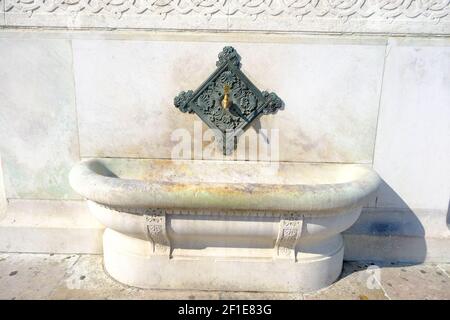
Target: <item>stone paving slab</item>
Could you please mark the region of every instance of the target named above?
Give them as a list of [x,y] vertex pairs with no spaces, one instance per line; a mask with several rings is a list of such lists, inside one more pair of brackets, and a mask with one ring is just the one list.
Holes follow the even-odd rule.
[[190,299],[221,299],[225,300],[230,299],[302,299],[302,294],[268,293],[236,292],[201,291],[185,290],[146,290],[123,285],[109,277],[104,271],[101,256],[91,255],[85,255],[80,257],[76,265],[68,271],[65,278],[61,281],[49,297],[51,299]]
[[450,263],[448,264],[437,264],[437,268],[442,272],[449,277],[450,277]]
[[374,275],[371,269],[374,266],[368,263],[346,262],[343,267],[343,271],[338,281],[328,287],[313,293],[308,293],[304,294],[304,299],[309,300],[371,300],[384,300],[388,299],[381,285],[372,279]]
[[52,292],[64,277],[67,270],[72,268],[80,257],[73,255],[59,255],[37,254],[5,254],[0,256],[0,299],[46,299],[50,297]]
[[332,285],[316,292],[302,294],[298,293],[276,293],[200,291],[184,290],[147,290],[126,286],[112,279],[104,272],[102,264],[102,257],[97,255],[35,254],[16,254],[0,253],[0,299],[220,299],[224,300],[233,299],[259,299],[263,300],[282,299],[292,300],[343,299],[369,300],[390,299],[450,299],[450,264],[424,264],[416,265],[394,264],[380,264],[360,262],[345,262],[341,278]]
[[389,297],[396,299],[450,299],[450,277],[441,270],[434,264],[430,264],[428,265],[402,266],[384,267],[382,273],[381,282]]

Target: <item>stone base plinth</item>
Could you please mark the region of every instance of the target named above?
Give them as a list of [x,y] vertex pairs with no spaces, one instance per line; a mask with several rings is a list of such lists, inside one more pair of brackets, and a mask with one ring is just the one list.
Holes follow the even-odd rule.
[[134,238],[124,235],[110,229],[106,229],[104,235],[104,266],[109,275],[121,282],[135,287],[158,289],[220,290],[225,291],[260,291],[283,292],[304,292],[316,290],[327,286],[333,283],[341,273],[344,249],[341,235],[334,237],[333,246],[327,245],[323,247],[326,252],[302,257],[298,255],[297,261],[290,259],[281,259],[266,257],[242,257],[224,256],[215,255],[221,249],[209,250],[207,248],[196,250],[197,255],[189,254],[183,255],[182,251],[170,257],[163,255],[153,255],[148,241]]

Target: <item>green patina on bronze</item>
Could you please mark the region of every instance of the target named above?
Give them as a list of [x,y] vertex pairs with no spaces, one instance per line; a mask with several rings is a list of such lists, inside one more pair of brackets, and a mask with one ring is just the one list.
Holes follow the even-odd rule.
[[219,60],[216,63],[217,68],[212,74],[197,90],[181,91],[174,99],[174,104],[181,112],[195,113],[212,129],[219,133],[216,137],[216,141],[222,146],[224,154],[229,154],[236,148],[237,142],[237,137],[241,134],[249,127],[252,122],[262,114],[270,114],[274,113],[283,106],[282,100],[274,93],[270,93],[266,91],[260,91],[241,71],[240,57],[237,52],[233,47],[228,46],[223,48],[222,52],[218,56]]

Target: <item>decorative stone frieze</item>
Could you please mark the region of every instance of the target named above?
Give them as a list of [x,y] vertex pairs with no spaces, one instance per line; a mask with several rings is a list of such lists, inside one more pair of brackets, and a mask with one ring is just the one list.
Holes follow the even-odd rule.
[[3,0],[6,14],[6,25],[37,26],[51,26],[75,28],[90,27],[180,29],[249,30],[262,30],[324,32],[358,32],[397,33],[440,33],[448,34],[450,22],[449,16],[450,0],[444,0],[159,0],[155,1],[145,0],[69,0]]

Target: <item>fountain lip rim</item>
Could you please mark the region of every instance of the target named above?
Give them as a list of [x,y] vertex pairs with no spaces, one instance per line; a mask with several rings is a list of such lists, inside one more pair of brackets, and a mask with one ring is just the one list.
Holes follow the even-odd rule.
[[[325,211],[362,206],[367,198],[376,191],[381,181],[377,173],[369,166],[345,164],[344,165],[358,168],[360,174],[353,179],[343,183],[323,184],[274,184],[266,183],[256,184],[233,182],[235,183],[203,182],[190,183],[184,182],[152,181],[120,178],[114,175],[100,159],[93,159],[83,160],[75,165],[70,172],[69,177],[70,184],[74,190],[85,198],[95,202],[114,206],[169,208],[178,208],[207,209],[211,208],[227,210],[261,210],[284,211]],[[334,164],[340,166],[343,164]]]

